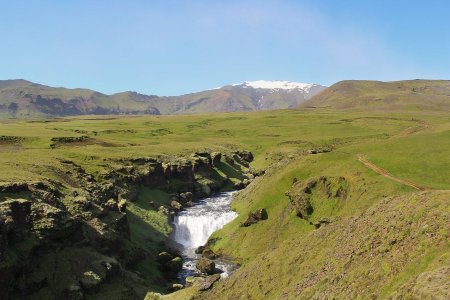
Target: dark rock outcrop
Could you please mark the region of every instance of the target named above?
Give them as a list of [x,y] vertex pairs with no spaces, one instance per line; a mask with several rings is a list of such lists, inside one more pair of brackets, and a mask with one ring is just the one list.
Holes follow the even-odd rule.
[[[292,188],[284,194],[289,197],[290,202],[298,217],[308,220],[310,216],[314,213],[314,208],[312,204],[312,197],[316,197],[318,201],[337,200],[345,200],[349,191],[349,185],[347,181],[344,177],[336,177],[323,176],[311,179],[307,181],[300,181],[294,177]],[[317,223],[316,227],[320,227],[320,223]]]
[[244,223],[241,224],[241,227],[248,227],[259,222],[261,220],[265,220],[269,217],[265,208],[261,208],[263,209],[259,209],[254,212],[250,212],[247,219]]
[[220,163],[222,156],[223,155],[219,152],[212,152],[211,155],[212,162],[213,166],[218,166],[219,162]]
[[171,277],[174,277],[179,270],[181,270],[182,266],[182,261],[181,257],[176,256],[168,253],[169,252],[160,252],[158,256],[157,260],[160,266],[161,271],[162,271],[167,274]]
[[195,251],[196,254],[202,254],[203,252],[206,248],[206,246],[199,246]]
[[211,249],[207,248],[202,251],[202,257],[204,257],[208,259],[212,259],[210,260],[217,258],[216,252],[215,254]]
[[25,237],[30,232],[31,228],[30,214],[31,210],[31,202],[23,199],[17,199],[0,202],[0,261],[2,258],[7,248]]

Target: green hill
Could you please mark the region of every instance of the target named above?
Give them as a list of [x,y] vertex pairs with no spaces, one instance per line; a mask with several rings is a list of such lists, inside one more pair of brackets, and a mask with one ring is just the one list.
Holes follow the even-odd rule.
[[406,81],[385,82],[373,81],[342,81],[335,84],[305,103],[301,104],[301,107],[306,107],[362,110],[395,111],[409,110],[416,111],[426,110],[435,111],[450,111],[450,81],[442,80],[410,80]]

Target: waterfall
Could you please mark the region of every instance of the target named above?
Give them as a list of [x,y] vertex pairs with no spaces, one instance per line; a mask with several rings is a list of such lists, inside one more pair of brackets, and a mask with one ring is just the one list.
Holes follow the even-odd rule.
[[[199,256],[195,254],[194,250],[201,245],[205,245],[212,233],[220,229],[225,225],[237,217],[237,213],[230,209],[230,205],[233,192],[221,193],[212,197],[201,200],[192,207],[178,213],[173,220],[174,228],[172,239],[182,247],[183,265],[183,269],[178,276],[182,282],[186,276],[191,276],[196,273],[195,263]],[[235,265],[226,261],[216,260],[216,266],[223,271],[222,276],[224,277],[228,276],[228,273],[235,269]]]
[[201,200],[198,204],[179,213],[174,219],[174,240],[180,244],[186,249],[195,248],[205,244],[212,233],[220,229],[225,225],[237,217],[237,214],[228,207],[231,201],[232,193],[228,193],[222,193],[213,197]]

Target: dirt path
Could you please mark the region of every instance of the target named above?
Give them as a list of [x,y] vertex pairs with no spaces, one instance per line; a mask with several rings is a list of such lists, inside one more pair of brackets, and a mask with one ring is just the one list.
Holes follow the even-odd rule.
[[402,184],[413,188],[422,191],[428,189],[415,183],[410,181],[398,178],[392,175],[387,171],[381,168],[369,161],[364,157],[362,155],[358,155],[358,160],[364,164],[367,167],[384,177]]
[[397,135],[395,136],[402,137],[417,134],[428,129],[432,127],[432,125],[431,124],[421,120],[418,120],[416,125],[409,127]]

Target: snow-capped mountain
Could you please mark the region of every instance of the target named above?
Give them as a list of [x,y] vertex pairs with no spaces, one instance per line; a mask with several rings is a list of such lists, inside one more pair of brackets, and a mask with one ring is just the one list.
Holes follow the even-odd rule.
[[242,83],[228,85],[218,88],[179,96],[165,97],[160,97],[152,95],[144,95],[132,92],[126,92],[108,95],[85,89],[68,89],[48,87],[23,80],[0,81],[0,115],[17,118],[26,118],[40,116],[48,117],[90,114],[176,114],[206,112],[223,112],[280,109],[292,108],[298,106],[326,88],[317,84],[301,83],[285,81],[246,81]]
[[318,84],[308,83],[303,83],[277,80],[277,81],[256,80],[258,81],[247,81],[240,83],[228,85],[211,90],[212,91],[222,91],[227,93],[229,102],[240,102],[245,109],[240,110],[257,110],[278,109],[295,107],[308,100],[325,89],[326,87]]
[[250,87],[256,89],[260,89],[281,90],[302,90],[308,93],[312,86],[317,86],[319,85],[308,83],[304,83],[285,81],[271,81],[260,80],[256,81],[245,81],[239,84],[233,84],[233,86],[241,86],[245,88]]

